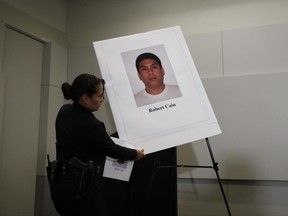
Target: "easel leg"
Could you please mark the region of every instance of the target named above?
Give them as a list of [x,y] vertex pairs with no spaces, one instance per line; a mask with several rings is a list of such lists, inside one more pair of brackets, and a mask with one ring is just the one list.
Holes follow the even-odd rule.
[[220,179],[219,172],[218,174],[219,169],[218,167],[218,163],[216,162],[215,161],[212,150],[210,144],[209,139],[207,138],[205,138],[209,152],[209,154],[210,154],[213,165],[213,169],[214,169],[218,180],[221,191],[225,202],[228,213],[229,216],[231,216],[231,212],[225,195],[221,180]]

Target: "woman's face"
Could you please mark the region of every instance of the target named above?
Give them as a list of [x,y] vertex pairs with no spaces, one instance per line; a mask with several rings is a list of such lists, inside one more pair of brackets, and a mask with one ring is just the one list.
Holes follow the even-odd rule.
[[102,82],[98,87],[99,91],[95,93],[91,96],[93,97],[88,97],[88,95],[85,96],[87,96],[86,101],[87,106],[86,107],[90,110],[92,111],[90,112],[98,111],[101,105],[104,100],[103,89],[103,87]]

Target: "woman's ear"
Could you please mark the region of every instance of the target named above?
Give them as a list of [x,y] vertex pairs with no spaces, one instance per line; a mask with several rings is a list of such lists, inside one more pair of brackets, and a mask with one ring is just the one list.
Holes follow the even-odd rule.
[[80,98],[80,103],[85,106],[86,105],[90,104],[89,103],[89,96],[87,94],[83,94]]

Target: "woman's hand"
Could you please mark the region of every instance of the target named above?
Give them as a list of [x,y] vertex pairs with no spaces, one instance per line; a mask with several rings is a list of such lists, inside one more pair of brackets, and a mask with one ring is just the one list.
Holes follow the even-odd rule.
[[144,150],[145,149],[138,150],[137,148],[137,155],[135,160],[137,161],[145,157]]

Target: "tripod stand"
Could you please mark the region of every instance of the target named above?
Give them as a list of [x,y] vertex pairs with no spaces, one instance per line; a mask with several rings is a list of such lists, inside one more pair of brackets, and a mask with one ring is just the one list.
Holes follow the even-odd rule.
[[228,202],[226,198],[222,184],[218,171],[219,171],[218,164],[215,160],[212,150],[211,145],[210,147],[210,142],[208,138],[205,138],[205,139],[208,149],[212,162],[212,166],[208,166],[190,165],[163,165],[155,164],[156,168],[171,168],[177,166],[175,167],[180,167],[197,168],[210,168],[214,169],[215,172],[217,177],[220,188],[222,193],[223,199],[224,199],[227,210],[229,216],[231,216],[231,213]]

